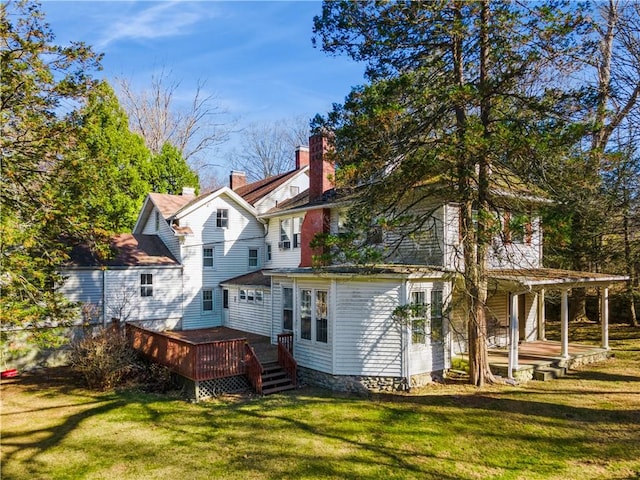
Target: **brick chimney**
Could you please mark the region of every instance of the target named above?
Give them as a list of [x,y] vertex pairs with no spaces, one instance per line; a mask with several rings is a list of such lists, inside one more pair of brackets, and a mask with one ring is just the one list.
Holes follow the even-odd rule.
[[236,190],[238,188],[247,185],[246,173],[242,171],[231,171],[229,185],[232,190]]
[[[328,139],[319,133],[309,138],[309,202],[316,202],[322,200],[323,194],[334,187],[330,179],[334,174],[335,170],[333,165],[326,161],[325,156],[328,149]],[[330,209],[325,208],[308,210],[304,218],[301,229],[301,258],[300,267],[313,267],[313,256],[323,252],[309,246],[310,241],[319,233],[330,233]]]
[[333,188],[333,184],[330,178],[334,176],[335,171],[334,166],[325,160],[325,155],[328,149],[328,139],[323,134],[315,134],[309,138],[309,199],[311,202],[320,200],[325,192]]
[[309,147],[305,146],[297,146],[295,152],[295,166],[296,170],[298,170],[308,165],[309,165]]

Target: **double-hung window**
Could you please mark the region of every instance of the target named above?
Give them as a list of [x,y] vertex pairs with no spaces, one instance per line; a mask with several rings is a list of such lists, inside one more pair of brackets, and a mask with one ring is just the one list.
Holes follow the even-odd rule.
[[259,250],[257,249],[251,248],[249,249],[248,260],[248,264],[249,268],[257,268],[259,265]]
[[328,316],[327,295],[327,291],[316,291],[315,301],[316,341],[323,343],[327,343],[328,339]]
[[293,331],[293,288],[287,287],[283,287],[282,289],[283,301],[282,299],[283,309],[283,330],[288,331]]
[[411,294],[412,318],[411,317],[412,334],[412,343],[417,344],[425,344],[427,328],[427,323],[425,303],[425,291],[413,291]]
[[293,219],[293,230],[292,234],[293,242],[293,248],[301,248],[301,228],[303,219],[301,217],[297,217]]
[[212,312],[213,310],[213,290],[209,288],[205,288],[202,292],[202,308],[203,312]]
[[328,302],[327,304],[328,292],[325,290],[320,290],[302,289],[300,292],[300,336],[302,339],[315,341],[319,343],[328,343]]
[[203,249],[203,267],[207,267],[211,268],[214,267],[214,247],[212,246],[204,246]]
[[300,295],[300,314],[301,322],[300,326],[301,330],[300,332],[301,338],[307,340],[311,340],[312,336],[312,321],[311,317],[312,311],[312,290],[301,290]]
[[228,209],[217,209],[216,216],[216,226],[219,228],[228,228]]
[[280,221],[280,241],[278,245],[280,249],[290,249],[291,247],[290,231],[291,225],[291,219],[285,219]]
[[431,328],[431,341],[443,341],[443,292],[440,290],[431,290],[431,307],[430,312],[431,316],[430,320]]
[[153,274],[141,274],[140,279],[140,293],[141,297],[149,297],[153,296]]

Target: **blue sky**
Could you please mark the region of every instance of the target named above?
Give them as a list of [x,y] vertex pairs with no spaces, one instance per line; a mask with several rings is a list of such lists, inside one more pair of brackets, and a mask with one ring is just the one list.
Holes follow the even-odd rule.
[[[313,1],[263,1],[257,2],[235,1],[162,2],[142,1],[45,1],[42,8],[59,44],[66,44],[71,41],[83,41],[104,53],[103,70],[100,74],[114,85],[116,77],[128,79],[137,90],[147,88],[153,75],[158,75],[162,70],[171,72],[171,79],[181,82],[176,98],[187,101],[193,97],[198,81],[205,82],[206,93],[215,94],[218,104],[229,111],[228,120],[236,119],[238,129],[255,122],[268,122],[300,116],[311,118],[317,113],[326,113],[334,102],[341,103],[352,87],[363,83],[364,66],[343,57],[330,57],[311,44],[313,17],[321,12],[321,3]],[[210,154],[206,162],[226,165],[216,171],[223,178],[229,173],[225,161],[229,150],[237,146],[238,138],[236,134],[229,142]]]

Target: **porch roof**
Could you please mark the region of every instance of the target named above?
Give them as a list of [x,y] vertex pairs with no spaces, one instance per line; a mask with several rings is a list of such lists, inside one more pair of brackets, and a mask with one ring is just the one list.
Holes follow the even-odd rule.
[[271,286],[271,281],[270,277],[264,275],[264,270],[259,270],[245,274],[220,282],[220,285],[225,286],[229,285],[252,286],[258,286],[270,288]]
[[569,288],[576,287],[599,286],[605,286],[613,283],[626,281],[629,277],[618,275],[545,268],[537,269],[513,269],[489,270],[488,273],[490,283],[494,283],[497,287],[505,290],[512,291],[520,289],[532,289],[548,287]]

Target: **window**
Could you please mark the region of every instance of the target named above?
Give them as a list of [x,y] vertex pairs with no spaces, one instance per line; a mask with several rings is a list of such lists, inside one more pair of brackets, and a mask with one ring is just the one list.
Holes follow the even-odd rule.
[[293,329],[293,289],[288,287],[283,287],[282,291],[283,299],[283,330],[292,331]]
[[203,289],[202,294],[202,308],[203,312],[212,312],[213,310],[213,290],[211,289]]
[[229,290],[225,289],[223,289],[223,309],[228,309],[229,307]]
[[327,291],[316,291],[316,306],[315,310],[316,314],[316,341],[324,343],[327,343],[328,337],[328,319],[327,296]]
[[207,246],[203,247],[203,266],[206,267],[213,267],[214,265],[214,248],[210,246]]
[[256,290],[255,293],[255,299],[256,303],[262,303],[263,299],[263,294],[262,290]]
[[441,341],[443,338],[443,292],[439,290],[432,290],[431,293],[431,341]]
[[280,236],[279,249],[287,249],[291,248],[291,242],[289,234],[291,225],[291,219],[280,220]]
[[412,315],[412,343],[417,344],[425,343],[426,335],[426,326],[427,322],[425,304],[425,291],[415,291],[411,293]]
[[140,289],[140,293],[141,297],[149,297],[153,296],[153,283],[152,274],[141,274]]
[[272,259],[272,247],[270,243],[267,243],[266,246],[266,255],[265,260],[266,262],[270,262]]
[[530,213],[528,214],[512,213],[507,210],[504,214],[504,237],[506,243],[514,243],[530,245],[532,240],[532,233],[533,233]]
[[328,296],[328,292],[324,290],[316,290],[304,289],[300,291],[300,335],[302,339],[311,340],[321,343],[328,343],[328,305],[327,300]]
[[301,228],[303,219],[299,217],[293,219],[293,248],[300,248],[301,245],[300,241],[301,237]]
[[258,249],[251,249],[250,247],[249,252],[249,261],[248,259],[249,264],[249,268],[257,268],[259,265],[258,259],[259,257],[259,253]]
[[160,228],[160,214],[157,210],[155,213],[155,231],[158,232]]
[[240,301],[246,301],[246,290],[241,289],[239,292],[239,297]]
[[216,216],[216,226],[219,228],[228,228],[228,209],[217,209]]
[[255,294],[254,290],[247,290],[247,294],[246,292],[247,298],[247,302],[253,303],[255,299]]
[[312,298],[311,294],[311,290],[301,290],[300,308],[301,322],[301,339],[311,340],[311,300]]

